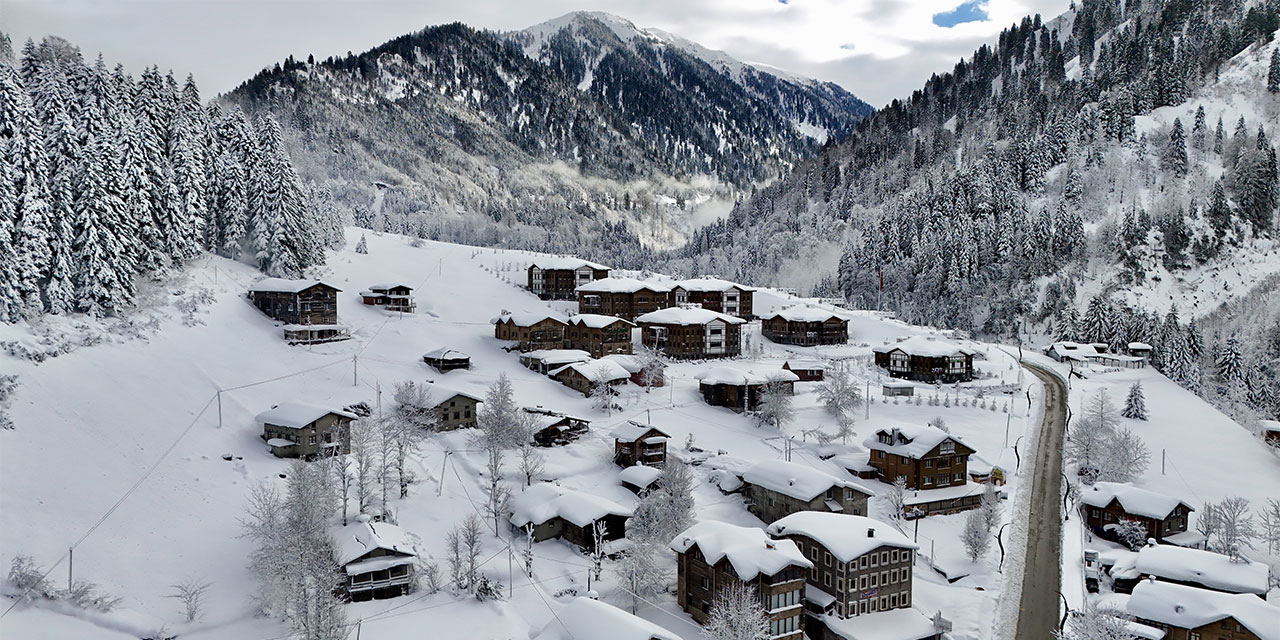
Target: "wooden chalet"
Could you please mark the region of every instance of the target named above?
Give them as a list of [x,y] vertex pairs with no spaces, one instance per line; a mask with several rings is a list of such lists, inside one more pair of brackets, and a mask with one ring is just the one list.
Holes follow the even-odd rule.
[[469,369],[471,365],[471,360],[468,354],[456,350],[445,348],[439,348],[423,355],[424,363],[442,373],[459,369]]
[[[766,533],[775,538],[792,542],[814,566],[807,576],[806,603],[810,615],[821,621],[859,618],[869,621],[884,612],[910,608],[913,598],[913,568],[917,545],[888,524],[868,517],[846,514],[803,511],[782,518],[767,526]],[[820,626],[809,631],[810,638],[840,638],[844,634],[834,633]]]
[[660,468],[664,466],[667,458],[667,447],[670,436],[655,426],[634,421],[629,421],[614,430],[611,434],[615,442],[614,462],[623,467],[630,467],[634,465],[642,465]]
[[610,277],[581,285],[577,288],[578,314],[594,314],[614,316],[627,320],[633,320],[643,314],[670,307],[670,288],[665,285],[647,282],[625,277]]
[[899,396],[910,397],[914,396],[914,385],[910,382],[902,380],[887,380],[882,383],[882,395],[886,397],[894,397]]
[[952,342],[930,336],[914,336],[892,344],[873,347],[875,364],[887,370],[890,376],[934,383],[949,383],[973,380],[973,357],[978,352],[960,346]]
[[1115,527],[1122,521],[1137,521],[1147,528],[1146,538],[1181,546],[1195,546],[1203,541],[1203,536],[1189,529],[1190,512],[1194,510],[1188,503],[1174,497],[1138,488],[1126,483],[1098,482],[1083,489],[1080,500],[1086,523],[1096,534],[1109,539],[1116,539]]
[[779,370],[765,374],[722,367],[718,367],[695,376],[700,380],[699,388],[707,404],[726,407],[737,412],[753,411],[759,408],[760,399],[767,385],[776,385],[788,394],[794,393],[794,383],[799,379],[795,374],[785,370]]
[[554,538],[560,538],[587,551],[595,549],[593,528],[599,523],[604,525],[603,541],[608,542],[625,537],[627,520],[632,516],[632,509],[592,493],[573,490],[549,483],[535,484],[512,499],[509,521],[519,536],[523,535],[527,528],[531,530],[533,541],[539,542]]
[[626,384],[630,379],[631,374],[615,362],[608,360],[593,360],[587,362],[570,364],[549,373],[550,377],[560,383],[585,395],[589,396],[598,387],[603,385],[611,388]]
[[631,382],[640,387],[649,387],[656,388],[665,386],[665,373],[666,365],[660,359],[643,359],[635,355],[614,354],[605,356],[600,359],[613,361],[629,372]]
[[907,489],[930,489],[963,485],[967,482],[967,458],[976,451],[957,438],[933,426],[901,426],[876,430],[874,435],[864,440],[863,444],[870,452],[869,463],[876,468],[882,481],[892,483],[899,477],[905,477]]
[[366,290],[360,292],[363,304],[371,306],[380,306],[389,311],[407,313],[415,313],[416,305],[412,294],[413,288],[407,285],[394,283],[373,284]]
[[749,320],[753,319],[753,296],[754,288],[710,276],[705,276],[700,278],[678,281],[671,289],[672,305],[693,304],[709,310]]
[[1125,605],[1127,613],[1140,623],[1164,631],[1163,640],[1280,640],[1280,608],[1250,594],[1232,594],[1157,580],[1142,580],[1135,586]]
[[1265,443],[1273,447],[1280,448],[1280,420],[1259,420],[1261,435]]
[[632,330],[635,324],[617,317],[595,314],[579,314],[567,318],[566,342],[567,348],[586,351],[594,358],[600,358],[606,355],[632,353]]
[[393,598],[408,594],[413,590],[418,556],[410,535],[398,526],[384,522],[373,522],[368,514],[359,514],[351,524],[335,529],[334,536],[336,561],[342,568],[345,579],[340,589],[352,601]]
[[674,359],[705,359],[737,356],[741,354],[741,326],[746,322],[740,318],[700,308],[680,307],[671,307],[639,316],[635,319],[641,328],[643,344]]
[[539,350],[561,349],[564,345],[567,324],[562,320],[543,313],[519,312],[515,313],[505,313],[491,320],[495,327],[495,339],[517,342],[518,351],[525,352]]
[[1067,341],[1058,341],[1044,348],[1044,353],[1058,361],[1073,364],[1093,363],[1105,366],[1123,368],[1143,368],[1147,365],[1151,347],[1142,343],[1132,343],[1135,347],[1130,354],[1111,353],[1106,343],[1079,343]]
[[806,382],[820,381],[824,380],[827,366],[824,362],[816,360],[803,360],[792,359],[785,361],[782,368],[793,373],[797,376],[799,381]]
[[797,305],[766,314],[762,318],[762,335],[775,343],[805,346],[836,344],[844,344],[848,342],[848,320],[832,312],[810,305]]
[[577,258],[564,258],[548,257],[538,259],[527,268],[527,289],[543,300],[574,300],[576,288],[596,280],[609,277],[610,267]]
[[588,362],[592,360],[590,354],[585,351],[570,349],[543,349],[520,353],[519,360],[522,365],[529,369],[545,375],[571,364]]
[[758,527],[744,527],[713,520],[703,520],[677,535],[669,545],[677,554],[677,604],[698,623],[706,624],[719,593],[735,584],[746,584],[759,594],[768,620],[770,640],[801,640],[805,634],[803,610],[806,578],[816,564],[804,556],[793,541],[771,539]]
[[802,511],[815,511],[867,515],[867,503],[873,492],[857,483],[838,478],[811,466],[780,460],[766,460],[751,466],[742,475],[744,486],[742,490],[748,510],[764,522],[773,522],[788,515]]
[[465,428],[478,428],[478,405],[484,401],[480,397],[456,390],[431,382],[427,387],[430,391],[436,414],[436,430],[447,431]]
[[310,459],[345,454],[350,451],[350,422],[358,418],[355,414],[342,410],[336,410],[325,406],[292,402],[277,405],[257,415],[255,419],[263,428],[262,435],[274,456],[285,458],[299,458]]
[[540,408],[526,408],[522,409],[527,413],[532,424],[532,432],[531,437],[535,445],[546,447],[563,445],[568,444],[587,432],[590,422],[584,419]]
[[249,298],[256,307],[271,318],[283,322],[284,338],[291,344],[309,344],[349,339],[347,329],[339,324],[337,306],[337,294],[342,290],[317,280],[293,280],[278,278],[265,278],[252,285],[249,291]]

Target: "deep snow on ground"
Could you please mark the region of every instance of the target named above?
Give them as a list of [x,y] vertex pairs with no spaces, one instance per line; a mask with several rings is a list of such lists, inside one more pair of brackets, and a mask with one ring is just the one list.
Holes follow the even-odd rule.
[[[703,404],[694,375],[711,366],[773,370],[790,357],[843,359],[877,402],[859,411],[856,437],[836,449],[853,453],[876,427],[942,417],[949,429],[990,461],[1013,471],[1014,453],[1004,446],[1007,418],[1011,446],[1025,433],[1028,396],[990,392],[996,411],[956,403],[975,399],[973,388],[918,386],[922,405],[883,403],[870,362],[870,346],[927,330],[864,312],[850,312],[851,344],[812,348],[786,347],[761,339],[757,323],[747,328],[747,357],[724,362],[672,364],[668,386],[648,393],[628,385],[618,400],[623,409],[606,416],[579,394],[525,368],[493,338],[489,319],[503,309],[572,309],[573,303],[540,301],[518,287],[532,254],[427,242],[416,248],[405,238],[350,229],[350,246],[366,232],[370,254],[336,251],[320,278],[340,288],[339,314],[355,335],[348,341],[310,347],[287,347],[277,326],[248,303],[243,294],[258,274],[248,267],[217,258],[203,259],[154,295],[147,316],[161,319],[147,338],[112,338],[39,363],[0,355],[0,366],[22,376],[11,410],[17,429],[0,433],[0,464],[6,481],[0,495],[0,562],[22,553],[34,556],[59,584],[66,579],[65,551],[75,543],[75,575],[125,599],[119,611],[105,616],[21,606],[0,621],[0,636],[17,638],[136,637],[164,626],[194,640],[268,638],[288,633],[282,623],[255,615],[252,579],[245,565],[250,546],[238,524],[249,489],[262,482],[280,485],[289,463],[270,456],[252,416],[281,401],[310,401],[340,406],[359,401],[389,405],[395,382],[433,380],[481,396],[501,371],[513,380],[519,401],[591,419],[591,433],[567,447],[547,450],[546,478],[630,505],[636,499],[618,484],[609,431],[627,419],[647,419],[672,435],[672,454],[683,456],[687,436],[716,459],[695,468],[697,517],[760,526],[737,495],[725,495],[709,482],[714,466],[783,458],[782,436],[795,437],[792,460],[842,475],[807,432],[819,426],[834,432],[833,420],[817,403],[815,382],[796,384],[796,418],[781,432],[755,426],[750,417]],[[566,588],[585,592],[588,558],[559,540],[537,544],[532,578],[508,569],[507,528],[485,538],[483,570],[512,590],[509,601],[482,603],[439,593],[349,605],[347,615],[368,639],[401,637],[411,629],[456,630],[470,637],[528,637],[550,622]],[[1002,582],[996,548],[971,567],[957,538],[965,515],[928,518],[919,524],[920,561],[916,567],[916,607],[930,614],[939,610],[955,623],[955,638],[987,638]],[[432,435],[412,467],[422,480],[408,498],[391,504],[400,524],[421,539],[420,554],[443,563],[444,532],[475,509],[481,498],[482,455],[468,451],[468,432]],[[358,291],[380,280],[414,285],[420,313],[400,316],[359,304]],[[211,584],[202,622],[184,626],[170,585],[194,577]],[[991,345],[973,344],[986,353],[978,386],[1023,385],[1014,358]],[[699,629],[666,594],[638,612],[686,638],[700,638]],[[471,354],[474,368],[441,375],[421,363],[419,355],[442,345]],[[201,323],[190,327],[170,304],[204,288],[215,300],[194,314]],[[628,605],[607,566],[602,584],[593,586],[607,602]],[[34,341],[40,327],[0,327],[0,340]],[[951,585],[928,567],[930,554],[941,565],[973,574]],[[785,293],[763,292],[756,301],[767,309],[790,301]],[[513,487],[520,485],[515,455],[509,455],[506,478]],[[78,332],[76,320],[54,319],[55,332]],[[143,476],[136,490],[96,527],[103,515]],[[216,390],[269,381],[221,394],[221,428]],[[1020,490],[1019,475],[1004,488],[1013,496]],[[953,406],[928,406],[933,394]]]

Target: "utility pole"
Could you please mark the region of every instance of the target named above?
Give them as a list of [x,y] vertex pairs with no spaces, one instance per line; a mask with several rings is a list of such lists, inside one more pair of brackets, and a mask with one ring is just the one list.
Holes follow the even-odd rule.
[[1011,420],[1012,412],[1006,414],[1006,428],[1004,436],[1004,447],[1008,448],[1008,440]]
[[442,490],[444,478],[444,474],[449,455],[453,452],[446,449],[444,458],[442,462],[442,468],[440,476],[438,481],[437,496],[442,495]]
[[222,403],[221,399],[222,391],[220,388],[217,392],[218,421],[218,427],[220,430],[223,426]]
[[870,392],[870,380],[868,379],[866,383],[866,393],[864,399],[864,420],[869,420]]
[[73,587],[73,583],[74,547],[70,547],[68,551],[68,591],[70,592]]
[[353,365],[353,386],[358,386],[358,353],[352,357]]

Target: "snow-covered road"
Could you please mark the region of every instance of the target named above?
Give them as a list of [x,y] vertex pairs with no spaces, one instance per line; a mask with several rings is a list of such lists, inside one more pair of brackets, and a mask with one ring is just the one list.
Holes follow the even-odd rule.
[[1028,532],[1016,635],[1016,640],[1040,640],[1051,637],[1059,622],[1059,595],[1061,564],[1062,507],[1061,503],[1062,447],[1065,430],[1067,392],[1059,377],[1052,372],[1024,361],[1023,365],[1044,384],[1044,409],[1041,435],[1034,459],[1034,472],[1028,520]]

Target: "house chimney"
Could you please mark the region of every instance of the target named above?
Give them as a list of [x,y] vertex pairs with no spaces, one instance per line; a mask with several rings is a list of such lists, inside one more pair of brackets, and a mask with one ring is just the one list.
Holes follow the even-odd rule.
[[874,527],[868,527],[867,530],[867,537],[870,538],[874,538],[875,536],[875,531]]
[[1185,608],[1182,604],[1175,604],[1174,607],[1175,612],[1180,614],[1184,612]]
[[766,541],[765,544],[766,548],[771,550],[776,548],[772,541]]
[[789,478],[788,481],[788,485],[790,486],[794,486],[795,482],[795,479],[793,478]]

